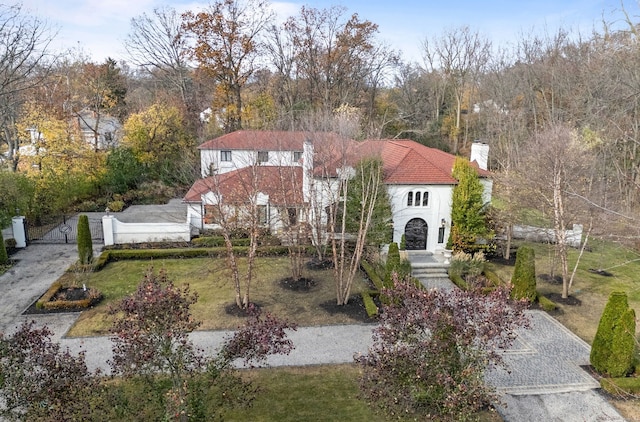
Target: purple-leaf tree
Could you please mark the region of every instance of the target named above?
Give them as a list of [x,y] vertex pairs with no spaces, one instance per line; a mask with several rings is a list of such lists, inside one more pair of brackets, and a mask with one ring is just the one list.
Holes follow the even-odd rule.
[[293,350],[294,346],[291,340],[287,338],[286,329],[296,330],[296,325],[279,319],[267,312],[263,313],[260,309],[250,306],[249,311],[249,319],[244,326],[239,328],[225,343],[221,351],[221,356],[225,362],[230,363],[236,359],[242,359],[245,365],[251,365],[263,363],[270,354],[288,354]]
[[155,375],[159,373],[169,373],[175,387],[182,386],[185,374],[192,370],[199,368],[202,362],[200,355],[188,338],[189,334],[201,324],[192,318],[190,306],[197,301],[197,294],[189,292],[189,286],[177,287],[169,279],[165,270],[161,270],[156,274],[150,267],[134,294],[125,298],[110,311],[117,317],[112,329],[113,359],[110,363],[114,374],[126,376],[141,375]]
[[203,355],[203,351],[195,348],[188,335],[200,325],[191,315],[190,306],[197,302],[197,294],[189,292],[189,286],[177,287],[169,280],[166,271],[162,270],[156,274],[150,267],[135,293],[121,301],[111,312],[117,317],[112,329],[113,359],[110,363],[114,374],[126,377],[143,377],[153,388],[164,389],[162,382],[158,383],[158,375],[167,374],[171,381],[171,388],[167,391],[161,390],[166,420],[188,420],[205,399],[211,404],[213,399],[211,388],[216,388],[219,392],[218,403],[222,406],[230,402],[243,403],[250,401],[253,390],[241,378],[234,375],[233,360],[242,359],[246,362],[261,362],[271,353],[289,353],[293,346],[286,336],[286,328],[296,328],[268,314],[252,313],[245,326],[240,328],[237,333],[227,340],[215,356],[208,358]]
[[385,413],[392,415],[413,415],[464,419],[496,399],[494,391],[484,383],[484,373],[488,365],[502,363],[499,350],[509,346],[516,337],[516,328],[527,325],[529,321],[524,313],[526,302],[512,302],[506,289],[498,289],[487,295],[474,291],[454,290],[450,291],[421,289],[409,282],[396,280],[395,287],[384,292],[390,299],[380,316],[380,325],[374,332],[374,342],[368,354],[356,357],[356,361],[363,367],[361,390],[366,399]]
[[51,341],[52,332],[46,327],[38,328],[33,321],[23,323],[14,334],[8,336],[0,333],[0,414],[4,420],[86,420],[90,418],[89,398],[99,392],[99,383],[97,375],[88,370],[82,353],[74,357],[68,350],[61,350],[60,345]]

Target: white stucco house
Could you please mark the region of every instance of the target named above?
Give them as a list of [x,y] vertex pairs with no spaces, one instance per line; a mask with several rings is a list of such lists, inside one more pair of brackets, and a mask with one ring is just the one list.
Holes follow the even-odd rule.
[[[192,225],[202,229],[219,227],[220,212],[224,210],[226,217],[241,221],[248,203],[258,207],[261,224],[275,232],[290,224],[306,224],[316,229],[327,222],[326,207],[341,199],[337,197],[338,178],[353,175],[356,163],[362,158],[374,156],[380,157],[384,164],[384,180],[392,206],[393,218],[393,241],[399,243],[404,234],[407,249],[435,252],[444,249],[449,234],[452,191],[457,182],[451,175],[456,156],[409,140],[383,139],[356,141],[326,132],[280,131],[237,131],[205,142],[200,147],[202,178],[194,183],[184,199],[188,206],[188,218]],[[476,163],[485,191],[485,201],[491,199],[492,182],[487,171],[488,145],[474,142],[470,159]]]

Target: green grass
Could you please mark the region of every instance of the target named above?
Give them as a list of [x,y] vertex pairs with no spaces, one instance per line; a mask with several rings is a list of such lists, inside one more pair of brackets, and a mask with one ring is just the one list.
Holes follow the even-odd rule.
[[[614,243],[595,240],[589,240],[589,250],[584,253],[581,259],[569,294],[580,300],[582,305],[569,305],[558,303],[560,311],[553,314],[561,323],[590,344],[595,334],[600,317],[610,293],[614,291],[623,291],[627,293],[630,306],[640,312],[640,253]],[[536,257],[537,290],[540,295],[562,294],[562,285],[550,283],[541,279],[540,275],[549,274],[560,275],[559,261],[554,257],[553,245],[535,244],[526,243],[535,249]],[[505,282],[510,280],[513,267],[490,264]],[[579,250],[570,248],[569,263],[571,272],[579,254]],[[605,270],[613,274],[610,278],[589,271],[589,269]]]
[[[176,285],[189,284],[192,291],[198,292],[198,302],[191,307],[194,318],[202,322],[200,329],[206,330],[225,329],[235,329],[244,322],[243,318],[227,314],[224,307],[235,303],[235,298],[231,275],[224,259],[199,258],[148,261],[127,260],[108,263],[101,271],[82,275],[82,281],[89,287],[94,287],[100,290],[104,296],[103,302],[94,308],[83,312],[69,332],[68,336],[89,336],[106,334],[112,321],[108,313],[109,305],[133,292],[141,280],[146,270],[152,265],[156,271],[163,267]],[[255,278],[251,288],[251,301],[257,303],[265,310],[303,326],[350,323],[354,321],[346,315],[338,314],[330,315],[321,308],[320,303],[335,301],[335,287],[332,270],[319,271],[307,270],[303,275],[314,280],[316,284],[312,287],[310,292],[299,292],[281,288],[279,281],[289,276],[289,258],[279,257],[277,258],[260,258],[256,260]],[[365,282],[359,275],[354,284],[352,295],[359,295],[360,291],[368,287]],[[67,273],[61,281],[80,284],[73,273]],[[240,274],[244,274],[245,260],[240,259]]]
[[[358,398],[359,390],[358,381],[361,369],[355,365],[321,365],[323,366],[275,368],[248,371],[246,375],[261,389],[251,408],[229,410],[224,415],[224,421],[286,422],[290,421],[321,422],[358,422],[404,420],[399,418],[391,419],[377,413],[362,400]],[[494,422],[502,420],[495,412],[483,411],[477,415],[480,422]]]

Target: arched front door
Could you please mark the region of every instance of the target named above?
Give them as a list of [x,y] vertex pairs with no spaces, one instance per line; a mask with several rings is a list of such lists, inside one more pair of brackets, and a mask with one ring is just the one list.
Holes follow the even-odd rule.
[[414,218],[409,221],[406,225],[405,230],[405,242],[407,250],[425,250],[427,242],[427,234],[428,230],[427,223],[422,219],[418,218]]

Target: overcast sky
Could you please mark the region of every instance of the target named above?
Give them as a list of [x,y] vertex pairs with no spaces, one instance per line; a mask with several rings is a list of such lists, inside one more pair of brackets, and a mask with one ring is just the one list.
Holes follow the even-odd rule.
[[[379,25],[379,37],[387,42],[394,48],[402,50],[404,59],[420,61],[420,46],[423,39],[436,36],[444,30],[467,25],[485,35],[496,44],[504,44],[519,38],[521,34],[548,32],[553,33],[560,27],[585,34],[590,33],[593,28],[600,30],[602,19],[620,28],[622,15],[620,0],[428,0],[345,0],[341,1],[321,0],[303,2],[271,2],[281,18],[296,13],[302,4],[320,8],[336,5],[344,5],[350,13],[358,13],[362,19],[367,19]],[[200,9],[209,2],[182,0],[24,0],[20,2],[27,10],[50,23],[52,27],[59,31],[53,48],[61,50],[78,46],[95,61],[102,62],[107,56],[119,60],[125,58],[123,44],[130,27],[130,19],[146,12],[150,14],[155,7],[169,5],[180,11]],[[623,0],[625,8],[635,22],[640,21],[640,8],[636,0]]]

